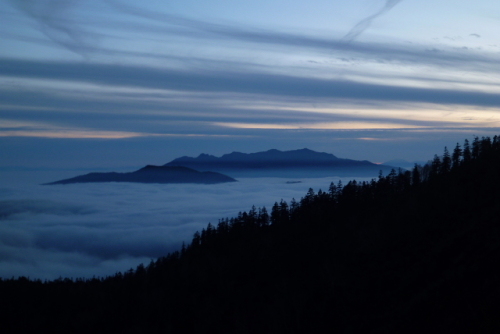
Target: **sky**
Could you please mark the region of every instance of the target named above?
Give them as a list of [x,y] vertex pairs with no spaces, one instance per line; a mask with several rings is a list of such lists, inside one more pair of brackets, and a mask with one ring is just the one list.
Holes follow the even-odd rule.
[[0,195],[0,277],[27,276],[33,278],[82,277],[111,275],[175,250],[197,230],[254,205],[271,207],[276,200],[303,197],[309,187],[325,189],[334,178],[305,180],[301,183],[288,184],[282,179],[254,179],[213,186],[202,185],[80,184],[48,187],[41,184],[93,171],[132,171],[148,164],[160,165],[182,156],[196,156],[203,153],[219,156],[235,151],[249,153],[272,149],[289,150],[307,148],[345,158],[383,162],[394,159],[425,161],[468,138],[499,135],[500,121],[500,67],[499,6],[497,1],[363,0],[272,1],[206,0],[160,1],[98,0],[0,0]]
[[426,160],[468,137],[497,135],[500,124],[500,38],[497,33],[500,21],[497,1],[364,0],[268,1],[211,0],[157,1],[138,2],[125,0],[0,0],[0,170],[61,169],[125,170],[149,164],[163,164],[180,156],[196,156],[201,153],[220,155],[234,151],[249,153],[274,148],[283,150],[307,148],[346,158],[382,162],[393,159]]

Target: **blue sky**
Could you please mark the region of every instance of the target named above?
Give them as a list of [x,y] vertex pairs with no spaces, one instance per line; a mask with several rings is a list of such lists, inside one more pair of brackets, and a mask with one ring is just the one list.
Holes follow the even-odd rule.
[[139,4],[133,1],[0,0],[0,130],[1,168],[125,168],[147,164],[163,164],[179,156],[206,153],[219,155],[233,151],[252,152],[273,148],[286,149],[310,148],[343,157],[381,162],[396,158],[424,160],[465,138],[498,134],[500,123],[500,71],[499,4],[493,1],[364,0],[346,1],[171,1],[150,1]]

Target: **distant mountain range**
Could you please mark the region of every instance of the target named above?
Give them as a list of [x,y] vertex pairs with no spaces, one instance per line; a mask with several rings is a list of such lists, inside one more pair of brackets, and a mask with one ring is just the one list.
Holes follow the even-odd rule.
[[283,151],[272,149],[267,151],[247,154],[245,153],[235,152],[218,157],[206,154],[201,154],[195,158],[186,156],[172,160],[163,166],[183,166],[202,171],[214,171],[222,173],[226,173],[234,177],[250,177],[261,176],[284,177],[312,177],[335,176],[376,176],[381,170],[385,174],[389,172],[393,167],[384,165],[378,165],[365,160],[363,161],[339,158],[332,154],[317,152],[305,148],[300,150]]
[[226,175],[214,172],[200,172],[187,167],[179,166],[158,166],[148,165],[134,172],[124,173],[111,172],[103,173],[91,173],[45,184],[47,185],[79,183],[106,182],[125,182],[148,183],[192,183],[211,184],[229,182],[235,182],[236,180]]
[[127,173],[109,172],[100,173],[95,172],[45,184],[48,185],[99,182],[170,183],[194,183],[211,184],[237,181],[225,173],[235,177],[292,177],[296,178],[340,176],[345,177],[376,177],[381,170],[386,175],[394,167],[385,165],[378,165],[365,160],[363,161],[339,158],[332,154],[317,152],[305,148],[300,150],[281,151],[274,149],[249,154],[245,153],[235,152],[218,157],[206,154],[201,154],[196,158],[184,156],[173,160],[162,166],[149,165],[136,171]]

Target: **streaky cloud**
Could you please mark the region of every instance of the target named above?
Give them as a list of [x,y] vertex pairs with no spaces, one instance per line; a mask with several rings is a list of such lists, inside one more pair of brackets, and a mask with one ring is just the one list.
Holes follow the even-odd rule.
[[128,87],[154,88],[190,92],[217,92],[255,94],[260,94],[268,96],[292,96],[333,98],[384,101],[398,101],[500,107],[500,98],[498,94],[464,90],[424,88],[373,84],[342,80],[302,77],[280,74],[261,73],[253,71],[213,71],[161,69],[143,66],[104,64],[94,64],[74,62],[37,61],[19,60],[3,58],[0,62],[0,75],[25,78],[48,79]]
[[[405,63],[436,66],[445,66],[451,68],[460,67],[477,71],[485,70],[489,71],[492,65],[497,63],[496,57],[489,57],[486,53],[456,52],[456,50],[440,50],[440,52],[429,52],[432,48],[425,45],[400,45],[377,43],[345,43],[354,39],[364,30],[363,26],[393,8],[400,0],[388,0],[380,11],[357,24],[342,40],[334,40],[301,34],[267,30],[248,26],[217,23],[189,18],[178,15],[153,11],[114,0],[105,0],[106,4],[119,13],[143,19],[140,23],[136,22],[93,19],[92,28],[99,29],[99,38],[115,39],[116,35],[110,33],[109,29],[130,33],[140,32],[158,37],[174,35],[178,37],[205,41],[209,40],[220,41],[234,40],[261,45],[270,45],[279,49],[283,52],[289,52],[288,48],[326,52],[336,51],[336,58],[345,59],[353,57],[387,63]],[[72,8],[77,6],[78,2],[67,0],[51,0],[47,2],[28,1],[20,3],[13,2],[17,8],[37,22],[41,32],[57,45],[81,55],[86,59],[95,55],[121,57],[161,59],[187,63],[204,63],[209,60],[194,56],[186,57],[162,52],[140,51],[136,49],[119,49],[102,46],[94,42],[97,37],[97,33],[91,33],[88,27],[71,16]],[[10,34],[8,38],[46,45],[48,41],[20,35]],[[211,65],[216,65],[216,60],[211,60]]]
[[367,17],[356,24],[341,40],[345,42],[350,42],[354,40],[367,29],[368,29],[371,24],[375,19],[391,10],[395,6],[403,0],[387,0],[383,8],[374,14]]
[[91,35],[88,31],[83,31],[81,26],[77,22],[73,20],[69,11],[71,7],[75,6],[78,2],[73,0],[46,0],[42,1],[36,0],[27,0],[19,1],[11,0],[12,5],[29,17],[36,21],[39,31],[56,44],[87,59],[89,54],[87,50],[89,46],[88,40]]

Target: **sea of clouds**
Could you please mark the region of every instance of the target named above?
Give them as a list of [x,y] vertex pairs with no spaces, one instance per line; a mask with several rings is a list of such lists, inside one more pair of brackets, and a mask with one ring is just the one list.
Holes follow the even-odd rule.
[[[189,243],[194,233],[203,228],[210,222],[216,226],[220,218],[233,217],[240,211],[248,211],[252,205],[259,207],[265,206],[269,212],[274,202],[282,200],[289,201],[293,198],[300,200],[311,186],[316,192],[320,189],[327,191],[330,183],[341,180],[344,184],[352,178],[331,178],[300,179],[300,183],[286,183],[297,179],[267,178],[241,178],[238,182],[213,185],[188,184],[91,183],[47,186],[39,184],[82,174],[78,172],[46,172],[34,171],[14,172],[2,171],[0,175],[0,278],[25,276],[35,279],[55,279],[61,277],[80,278],[101,277],[125,271],[179,249],[183,242]],[[365,181],[371,178],[356,178]]]

